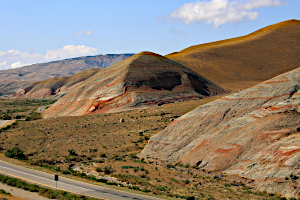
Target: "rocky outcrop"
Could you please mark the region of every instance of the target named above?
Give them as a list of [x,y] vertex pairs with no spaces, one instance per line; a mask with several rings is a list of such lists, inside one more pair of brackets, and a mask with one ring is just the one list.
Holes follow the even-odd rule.
[[204,97],[224,93],[223,89],[189,69],[176,62],[154,53],[148,52],[143,52],[102,70],[70,91],[49,108],[45,112],[43,117],[47,118],[63,116],[74,116],[110,112],[116,112],[138,108],[141,108],[180,100]]
[[246,90],[219,99],[199,107],[177,119],[173,122],[164,130],[151,138],[146,146],[139,156],[157,162],[170,162],[174,163],[179,162],[193,166],[200,170],[213,171],[220,171],[229,174],[233,174],[252,179],[256,181],[258,189],[267,191],[273,193],[280,193],[287,197],[300,197],[300,76],[300,67],[294,70],[278,76]]
[[56,77],[64,77],[73,75],[81,71],[88,69],[92,69],[96,68],[99,69],[107,67],[134,55],[135,54],[105,54],[107,55],[86,56],[45,63],[35,64],[19,68],[0,71],[0,96],[6,96],[14,93],[34,82],[46,80]]
[[63,77],[58,77],[52,78],[48,80],[36,82],[32,83],[16,92],[16,93],[9,96],[9,98],[26,98],[41,99],[50,98],[57,99],[64,95],[78,84],[94,75],[102,69],[87,69],[71,76]]
[[288,20],[277,24],[271,25],[245,36],[198,45],[192,46],[179,52],[165,56],[182,64],[197,72],[215,83],[225,89],[236,90],[242,90],[253,86],[261,82],[269,79],[281,74],[299,67],[300,61],[300,20]]

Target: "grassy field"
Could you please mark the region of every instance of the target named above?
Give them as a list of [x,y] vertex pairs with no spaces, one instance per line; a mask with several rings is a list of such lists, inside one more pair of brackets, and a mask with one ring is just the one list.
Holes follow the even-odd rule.
[[7,120],[13,119],[32,120],[41,119],[41,115],[42,114],[38,113],[38,108],[42,106],[45,106],[51,104],[55,102],[55,100],[47,100],[23,99],[13,99],[15,100],[0,99],[0,119]]
[[[257,192],[253,189],[254,185],[251,180],[243,179],[236,176],[228,176],[216,173],[208,173],[197,170],[190,166],[183,166],[179,163],[172,165],[159,165],[159,163],[147,163],[136,156],[144,147],[151,136],[164,129],[171,121],[202,104],[212,101],[212,98],[198,100],[193,100],[168,104],[152,108],[118,113],[72,117],[64,117],[56,119],[27,121],[21,120],[16,125],[0,134],[0,147],[3,153],[14,147],[19,147],[25,154],[27,158],[23,164],[51,172],[59,173],[65,176],[93,182],[105,182],[111,185],[111,181],[102,181],[108,176],[114,178],[119,181],[114,183],[115,187],[122,186],[124,190],[132,189],[137,191],[171,198],[196,199],[281,199],[277,195]],[[23,104],[24,100],[12,101],[0,101],[0,110],[11,109],[27,109],[27,113],[33,112],[38,107],[51,102],[39,102],[31,101],[31,104]]]

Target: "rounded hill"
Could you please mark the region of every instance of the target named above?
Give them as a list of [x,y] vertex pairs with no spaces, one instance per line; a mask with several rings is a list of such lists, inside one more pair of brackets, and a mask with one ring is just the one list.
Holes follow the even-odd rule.
[[192,46],[181,51],[172,53],[165,56],[186,66],[224,88],[232,90],[239,90],[248,88],[280,74],[296,68],[300,66],[300,20],[288,20],[261,29],[245,36],[209,43]]
[[224,90],[215,84],[193,71],[174,61],[157,54],[150,52],[143,52],[132,57],[126,59],[101,71],[75,87],[48,109],[44,114],[44,118],[63,116],[74,116],[91,114],[95,113],[116,112],[127,110],[152,106],[175,101],[196,98],[202,98],[208,96],[224,93]]

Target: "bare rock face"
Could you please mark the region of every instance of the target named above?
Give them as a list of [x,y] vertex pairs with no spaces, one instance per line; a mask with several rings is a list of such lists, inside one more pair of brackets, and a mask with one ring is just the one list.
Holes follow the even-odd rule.
[[300,197],[300,83],[300,67],[294,70],[278,76],[246,90],[219,99],[199,107],[177,119],[173,122],[164,130],[151,138],[146,146],[139,156],[148,159],[155,159],[156,161],[188,164],[194,166],[200,170],[215,171],[220,171],[229,174],[233,174],[252,179],[256,181],[258,189],[273,193],[280,193],[287,197]]
[[223,89],[189,69],[176,62],[154,53],[148,52],[143,52],[102,70],[70,91],[49,108],[45,112],[43,117],[47,118],[63,116],[77,116],[91,114],[110,112],[117,112],[131,109],[144,107],[181,100],[195,98],[201,98],[212,95],[223,93]]

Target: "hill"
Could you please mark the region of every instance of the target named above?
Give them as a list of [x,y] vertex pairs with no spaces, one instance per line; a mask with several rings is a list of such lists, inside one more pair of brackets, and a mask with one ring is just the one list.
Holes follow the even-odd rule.
[[202,77],[193,71],[176,62],[154,53],[150,52],[143,52],[102,70],[93,76],[71,90],[63,97],[59,99],[56,103],[46,110],[43,117],[47,118],[63,116],[76,116],[99,113],[112,112],[116,112],[138,108],[147,107],[186,99],[201,98],[213,95],[224,93],[224,90],[210,81]]
[[67,92],[78,84],[92,76],[101,70],[102,69],[93,68],[92,69],[88,69],[83,71],[81,71],[71,76],[61,77],[55,77],[44,81],[40,81],[32,83],[20,90],[16,93],[9,96],[11,98],[15,97],[16,98],[22,98],[22,97],[34,99],[39,99],[52,98],[56,99],[59,98],[67,93]]
[[85,69],[98,68],[98,69],[107,67],[131,56],[135,54],[106,54],[108,55],[87,56],[56,61],[45,63],[31,65],[20,68],[5,70],[0,71],[0,95],[8,95],[17,92],[21,88],[30,83],[38,81],[47,80],[54,77],[60,77],[69,76],[77,73],[77,72],[85,70]]
[[300,20],[290,20],[269,26],[245,36],[209,43],[192,46],[180,51],[165,56],[182,64],[197,72],[225,89],[236,90],[246,89],[257,84],[280,74],[299,67],[300,63]]
[[280,193],[287,197],[300,197],[299,161],[300,155],[300,113],[300,67],[294,70],[281,75],[248,89],[222,98],[203,105],[177,119],[161,132],[150,138],[147,145],[139,156],[143,158],[153,159],[154,161],[186,164],[193,166],[199,170],[210,171],[219,171],[228,174],[232,174],[255,180],[258,189],[272,193]]

